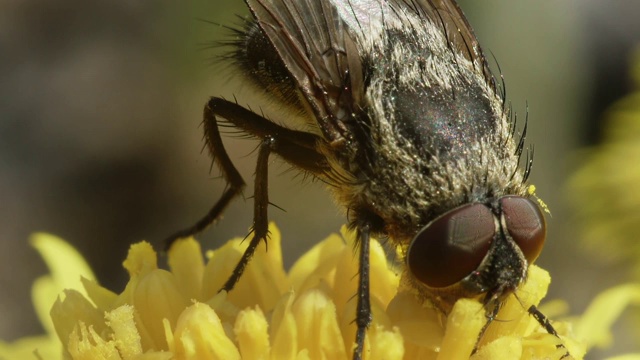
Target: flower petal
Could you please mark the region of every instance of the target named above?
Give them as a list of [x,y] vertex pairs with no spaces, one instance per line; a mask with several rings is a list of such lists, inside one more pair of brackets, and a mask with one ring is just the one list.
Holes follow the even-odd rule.
[[90,279],[95,279],[95,276],[89,266],[80,253],[62,239],[46,233],[36,233],[31,236],[30,241],[31,245],[36,248],[45,261],[50,271],[51,275],[61,287],[61,291],[68,288],[81,289],[80,276]]
[[576,335],[585,342],[588,348],[593,346],[604,347],[611,343],[611,326],[615,320],[619,318],[623,310],[630,304],[640,305],[640,284],[627,284],[614,287],[601,293],[594,299],[585,312],[576,323],[575,330]]
[[50,234],[42,233],[35,233],[30,238],[30,243],[42,256],[50,271],[50,275],[41,277],[35,282],[32,288],[32,299],[37,314],[41,323],[50,335],[55,333],[49,312],[59,294],[65,289],[77,289],[84,294],[80,282],[82,277],[95,280],[95,276],[81,254],[70,245],[63,240]]
[[207,304],[197,303],[187,308],[183,313],[178,320],[174,336],[174,341],[175,355],[177,359],[193,360],[204,359],[217,360],[215,359],[228,360],[241,359],[239,351],[226,333],[223,326],[215,312]]
[[534,330],[540,332],[545,332],[534,318],[528,314],[528,310],[531,305],[537,306],[546,294],[551,280],[548,272],[534,265],[530,265],[529,269],[527,281],[516,291],[517,297],[513,296],[509,296],[498,313],[497,318],[489,327],[483,337],[480,345],[488,343],[503,336],[507,336],[513,334],[521,334],[524,336],[531,334]]
[[111,308],[118,298],[117,294],[99,285],[96,281],[88,279],[82,277],[81,280],[83,287],[87,294],[87,297],[100,309],[107,310],[111,309]]
[[92,326],[88,326],[83,322],[81,320],[69,336],[69,341],[67,345],[67,349],[73,360],[120,360],[123,358],[119,354],[114,342],[104,340],[102,337],[95,332]]
[[392,331],[386,330],[382,325],[373,325],[368,332],[369,342],[371,349],[370,353],[367,354],[369,360],[399,360],[403,359],[405,354],[403,337],[398,328],[396,326]]
[[[358,297],[354,295],[345,306],[342,314],[338,314],[338,321],[342,335],[343,342],[347,344],[347,349],[350,353],[355,347],[355,342],[357,329],[356,318]],[[381,332],[385,329],[391,329],[393,325],[385,310],[387,304],[382,304],[377,297],[370,297],[370,302],[372,317],[372,322],[367,330],[367,335],[365,338],[364,353],[369,354],[372,350],[371,342],[373,338],[371,334],[373,330],[379,328]]]
[[457,359],[468,359],[470,356],[476,344],[478,337],[480,331],[486,322],[485,313],[484,309],[478,301],[464,298],[457,301],[447,319],[445,335],[441,344],[441,350],[437,358],[454,360]]
[[[272,311],[279,299],[289,289],[289,285],[282,261],[280,232],[272,222],[269,227],[270,237],[267,243],[269,249],[262,243],[258,246],[251,260],[246,267],[242,276],[228,296],[230,301],[240,308],[252,307],[257,304],[265,311]],[[217,293],[228,279],[248,245],[248,241],[243,241],[239,238],[230,241],[218,250],[214,251],[205,269],[203,279],[203,298],[208,299]]]
[[337,322],[336,311],[336,307],[328,296],[322,292],[317,290],[310,290],[301,295],[293,304],[292,311],[296,320],[298,332],[298,345],[300,349],[307,349],[310,357],[314,359],[346,359],[347,355],[341,332]]
[[254,309],[248,309],[244,310],[239,313],[234,327],[234,331],[236,335],[236,339],[243,359],[269,359],[270,347],[268,331],[268,324],[266,318],[258,306]]
[[271,360],[288,359],[294,359],[298,351],[298,347],[297,334],[298,330],[296,320],[292,312],[293,303],[295,296],[293,292],[289,292],[283,296],[275,308],[271,317],[271,323],[270,334],[272,342]]
[[339,254],[343,252],[347,246],[343,238],[337,234],[333,234],[314,246],[297,260],[289,271],[289,279],[293,288],[298,293],[302,293],[309,289],[317,286],[322,281],[327,281],[327,279],[333,279],[336,265],[340,258]]
[[[430,351],[434,356],[440,347],[444,333],[442,325],[444,321],[444,316],[429,305],[421,302],[410,292],[403,291],[397,294],[390,303],[387,309],[387,313],[392,323],[400,329],[408,352],[412,353],[416,356]],[[409,358],[417,358],[413,356]]]
[[124,268],[128,271],[131,277],[141,276],[153,270],[157,269],[157,256],[151,245],[147,241],[142,242],[131,245],[126,259],[123,263]]
[[145,344],[145,348],[158,350],[167,349],[165,335],[162,323],[163,319],[167,319],[173,327],[175,326],[177,319],[190,302],[181,294],[175,280],[174,275],[165,270],[157,269],[149,272],[146,276],[141,278],[134,292],[134,299],[133,304],[139,315],[141,322],[139,326],[145,328],[151,338],[152,344]]
[[143,353],[141,342],[141,338],[136,327],[134,320],[134,307],[129,305],[125,305],[105,314],[106,323],[113,331],[114,343],[119,353],[124,360],[134,359],[139,355]]
[[472,356],[472,360],[483,360],[506,359],[521,359],[523,351],[522,340],[519,336],[508,336],[497,339],[483,347],[475,354]]
[[[333,298],[338,314],[344,314],[346,306],[358,291],[358,282],[359,266],[357,257],[353,250],[355,245],[356,238],[354,233],[349,231],[344,226],[342,230],[342,235],[348,245],[344,247],[338,259],[335,272],[333,284]],[[378,241],[372,241],[370,245],[370,292],[371,296],[376,298],[383,308],[387,306],[397,291],[398,288],[399,278],[395,273],[388,268],[386,255]]]
[[62,352],[62,346],[59,340],[48,335],[42,336],[25,337],[8,344],[0,340],[0,359],[6,360],[15,359],[60,359]]
[[202,294],[202,281],[204,270],[204,263],[200,244],[193,238],[178,240],[172,247],[168,254],[168,263],[179,287],[182,294],[189,299],[194,299],[199,301],[203,301]]
[[[64,347],[69,343],[71,334],[75,331],[75,340],[78,346],[84,346],[79,343],[87,339],[82,331],[85,331],[88,337],[92,337],[93,332],[105,337],[110,331],[104,322],[103,312],[97,309],[79,292],[75,290],[64,290],[64,299],[58,298],[49,312],[57,334]],[[84,330],[82,328],[78,329],[78,323],[84,324]],[[83,335],[81,340],[78,330]],[[92,333],[86,328],[90,326]]]

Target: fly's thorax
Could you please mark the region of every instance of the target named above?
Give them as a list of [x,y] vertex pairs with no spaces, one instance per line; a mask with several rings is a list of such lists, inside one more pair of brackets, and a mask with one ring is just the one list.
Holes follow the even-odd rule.
[[435,149],[432,153],[397,131],[393,131],[393,124],[382,120],[375,129],[375,136],[370,136],[370,142],[356,142],[357,154],[347,166],[340,163],[339,157],[334,157],[333,171],[341,169],[340,179],[349,179],[331,187],[339,204],[349,211],[350,221],[370,224],[373,230],[388,236],[392,242],[406,249],[411,241],[421,229],[434,219],[450,210],[462,205],[472,203],[493,203],[502,196],[512,195],[528,197],[522,169],[518,167],[518,157],[515,153],[516,146],[507,131],[486,134],[478,139],[472,138],[462,142],[465,148],[455,152],[445,152]]
[[386,76],[372,79],[367,90],[368,112],[357,117],[352,124],[355,141],[351,150],[356,154],[339,166],[356,181],[337,190],[340,203],[358,213],[375,214],[383,224],[384,232],[398,243],[405,243],[413,237],[417,231],[438,215],[463,204],[471,202],[487,202],[504,195],[526,195],[526,186],[523,182],[523,172],[518,165],[517,145],[511,134],[509,116],[502,110],[499,97],[488,90],[479,77],[473,78],[471,85],[454,91],[443,86],[429,85],[423,82],[403,83],[390,82]]

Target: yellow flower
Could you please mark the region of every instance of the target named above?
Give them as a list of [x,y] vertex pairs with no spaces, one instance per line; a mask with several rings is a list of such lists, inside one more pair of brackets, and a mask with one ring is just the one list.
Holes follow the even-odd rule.
[[[149,244],[144,242],[133,245],[123,264],[131,278],[123,293],[117,294],[98,285],[87,271],[79,284],[69,284],[50,310],[53,327],[62,346],[54,353],[43,351],[54,345],[51,337],[41,342],[18,343],[0,347],[0,359],[20,359],[37,349],[42,358],[109,359],[349,359],[354,348],[357,264],[353,250],[354,234],[344,229],[341,235],[331,235],[300,258],[288,273],[283,270],[279,230],[272,223],[268,252],[261,245],[235,289],[231,293],[217,292],[246,247],[240,239],[234,239],[219,249],[207,253],[205,262],[199,245],[193,238],[175,243],[168,255],[170,271],[157,269],[157,256]],[[458,301],[447,319],[429,305],[419,303],[409,290],[401,288],[399,276],[389,264],[380,243],[373,241],[371,253],[371,297],[374,319],[368,331],[365,347],[365,359],[468,359],[476,343],[479,332],[486,321],[484,310],[477,301],[466,299]],[[518,291],[519,302],[512,296],[481,340],[479,349],[471,359],[525,359],[560,358],[567,351],[556,346],[563,342],[574,358],[581,358],[592,345],[602,345],[609,340],[608,327],[629,301],[640,302],[640,286],[621,286],[601,295],[581,318],[553,323],[563,340],[547,334],[526,310],[530,304],[537,304],[546,292],[550,279],[545,271],[532,265],[527,282]],[[47,259],[57,259],[57,264],[74,264],[84,267],[72,251],[37,247]],[[8,351],[10,347],[23,351],[20,358]],[[52,266],[53,278],[61,272]],[[549,306],[546,311],[553,313],[553,307]],[[66,273],[75,271],[71,265]]]
[[637,233],[637,228],[640,223],[640,192],[638,188],[640,181],[640,109],[640,48],[637,49],[631,70],[637,89],[615,103],[606,112],[604,118],[603,138],[600,144],[592,148],[580,152],[581,167],[572,177],[568,185],[569,189],[566,193],[570,195],[574,206],[573,212],[576,216],[581,233],[580,238],[599,258],[608,260],[612,263],[631,262],[634,268],[636,278],[640,278],[640,243]]
[[37,233],[31,237],[30,242],[43,256],[51,274],[37,278],[32,287],[32,300],[39,319],[46,331],[47,335],[27,337],[10,344],[0,341],[0,360],[31,359],[59,359],[62,352],[62,345],[55,333],[53,323],[49,314],[51,307],[60,293],[66,288],[76,288],[81,294],[85,294],[80,282],[81,276],[94,282],[95,276],[80,254],[68,244],[62,240],[49,234]]

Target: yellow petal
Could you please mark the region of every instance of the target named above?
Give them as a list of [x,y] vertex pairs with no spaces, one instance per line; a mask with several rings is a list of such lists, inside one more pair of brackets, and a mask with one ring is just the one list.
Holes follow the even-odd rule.
[[51,335],[54,331],[49,312],[57,297],[64,289],[76,289],[84,294],[84,292],[80,282],[82,277],[95,280],[95,276],[81,254],[70,245],[63,240],[50,234],[42,233],[35,233],[30,238],[30,243],[42,256],[50,271],[50,275],[39,278],[34,284],[32,288],[32,299],[37,314],[41,323]]
[[521,341],[522,345],[522,359],[540,359],[542,358],[564,360],[568,353],[571,357],[567,359],[581,359],[582,355],[570,351],[570,350],[563,346],[564,342],[557,337],[548,333],[539,333],[523,338],[516,336],[505,336],[504,339],[512,338],[516,341]]
[[335,271],[336,265],[340,257],[337,255],[345,250],[346,246],[344,239],[339,234],[331,234],[328,238],[317,244],[296,261],[289,272],[289,279],[293,288],[295,289],[297,293],[302,293],[316,286],[322,281],[326,281],[329,279],[333,279],[333,275]]
[[297,331],[298,331],[296,320],[292,312],[292,307],[295,296],[293,292],[289,292],[282,297],[273,312],[271,319],[271,325],[270,332],[272,343],[271,360],[288,359],[294,359],[298,351]]
[[311,290],[301,295],[293,305],[292,310],[297,323],[299,348],[308,350],[310,357],[314,359],[346,359],[347,355],[341,333],[337,321],[335,304],[325,294],[317,290]]
[[36,233],[31,236],[30,241],[31,245],[36,248],[46,262],[52,276],[60,286],[61,290],[70,288],[75,289],[81,289],[80,278],[81,276],[88,279],[95,279],[95,276],[81,254],[70,245],[63,240],[50,234],[42,233]]
[[483,343],[489,342],[502,336],[506,336],[512,334],[529,334],[534,329],[544,331],[533,317],[529,315],[528,310],[531,305],[537,306],[546,294],[551,280],[549,274],[535,265],[531,265],[529,269],[527,281],[520,287],[516,293],[518,298],[514,296],[509,296],[499,313],[496,319],[487,330],[483,338]]
[[135,360],[174,360],[174,355],[168,352],[164,352],[160,351],[162,352],[150,352],[146,353],[136,356]]
[[79,322],[75,329],[70,333],[67,349],[71,356],[75,360],[120,360],[122,359],[114,343],[110,341],[106,341],[95,332],[92,326],[87,327],[83,322]]
[[240,351],[243,359],[248,359],[265,360],[269,358],[270,348],[268,329],[268,323],[258,306],[254,309],[247,309],[239,313],[235,325],[234,330]]
[[241,248],[239,239],[234,239],[227,242],[221,247],[213,251],[208,251],[208,261],[204,271],[202,283],[202,295],[204,299],[208,299],[212,298],[217,294],[228,279],[243,253],[243,249]]
[[576,335],[586,343],[588,347],[594,346],[603,347],[611,343],[611,325],[630,304],[640,305],[640,284],[628,284],[618,286],[610,289],[600,294],[594,299],[585,312],[576,323],[575,328]]
[[153,270],[157,269],[157,256],[151,245],[147,242],[142,242],[131,245],[126,259],[123,263],[123,265],[131,277],[143,275]]
[[119,353],[124,360],[129,360],[134,359],[139,355],[143,353],[140,336],[136,327],[134,320],[134,308],[129,305],[125,305],[105,314],[106,323],[113,331],[113,335],[114,343],[119,352]]
[[[358,297],[354,295],[347,303],[342,314],[338,314],[338,321],[342,335],[343,342],[347,344],[347,349],[350,353],[355,347],[355,341],[357,328],[356,319]],[[387,304],[383,304],[377,297],[370,297],[370,302],[372,317],[372,321],[365,337],[364,350],[363,349],[366,358],[371,351],[371,344],[372,338],[370,334],[372,328],[391,329],[392,327],[392,323],[385,310]]]
[[508,336],[497,339],[483,347],[472,357],[472,360],[484,360],[507,359],[521,359],[523,350],[522,347],[522,339],[518,336]]
[[160,351],[161,352],[150,352],[146,353],[136,356],[135,360],[174,360],[175,358],[173,354],[168,352],[164,352]]
[[348,303],[353,297],[357,293],[359,273],[357,252],[353,250],[354,240],[354,236],[346,235],[344,238],[347,244],[339,255],[333,281],[333,294],[331,294],[335,303],[336,309],[338,314],[343,314]]
[[371,327],[367,334],[371,350],[367,355],[369,360],[400,360],[404,358],[404,346],[403,337],[398,328],[394,328],[393,330],[386,330],[384,326],[378,325],[376,324]]
[[606,360],[640,360],[640,354],[624,354],[626,355],[621,355],[607,358]]
[[145,348],[150,348],[156,350],[167,349],[166,340],[162,323],[163,319],[168,319],[171,325],[175,326],[177,319],[189,303],[188,301],[180,292],[173,275],[165,270],[156,269],[151,271],[140,279],[134,293],[134,305],[140,317],[141,323],[139,326],[143,326],[151,337],[152,344],[145,344]]
[[108,310],[112,307],[118,298],[117,294],[99,285],[96,281],[88,279],[82,277],[81,281],[84,288],[87,294],[87,296],[99,309]]
[[[240,308],[250,307],[257,305],[266,311],[272,311],[279,299],[290,287],[282,263],[280,237],[280,233],[274,224],[269,224],[270,237],[268,241],[268,251],[263,242],[259,244],[251,260],[245,269],[241,278],[229,294],[230,301]],[[238,238],[231,241],[218,250],[214,251],[205,268],[203,279],[203,297],[207,299],[215,295],[228,279],[247,247],[251,236],[244,242]]]
[[[343,249],[339,257],[334,275],[333,294],[332,294],[338,314],[344,314],[347,305],[357,292],[358,288],[359,261],[357,253],[354,249],[356,238],[354,233],[347,230],[347,228],[343,226],[342,233],[347,245]],[[399,276],[388,268],[386,257],[385,253],[378,241],[371,241],[370,246],[370,291],[372,298],[376,298],[383,308],[387,306],[398,290]]]
[[370,246],[370,284],[372,296],[376,297],[385,308],[395,296],[397,294],[400,280],[400,276],[390,265],[385,252],[382,246],[377,240],[372,240]]
[[62,346],[59,340],[48,335],[44,336],[37,336],[21,338],[11,343],[6,343],[0,340],[0,359],[4,360],[19,359],[44,359],[48,360],[53,359],[60,359],[62,352]]
[[228,300],[228,293],[224,291],[221,291],[208,301],[206,303],[209,307],[215,311],[217,315],[223,323],[227,323],[231,324],[234,323],[236,318],[240,312],[240,309]]
[[431,306],[420,302],[412,293],[406,292],[400,292],[396,296],[390,303],[387,309],[387,313],[390,318],[392,323],[399,328],[403,336],[408,353],[415,354],[410,358],[415,358],[419,354],[423,355],[430,351],[434,357],[438,350],[442,341],[444,334],[443,326],[444,320],[444,316],[437,311]]
[[460,299],[455,304],[452,311],[447,319],[446,330],[441,346],[441,351],[438,356],[438,359],[456,360],[459,359],[469,359],[477,341],[479,332],[486,322],[485,316],[485,312],[481,304],[477,301],[469,299]]
[[[86,340],[85,336],[81,341],[80,336],[77,332],[88,331],[86,328],[88,326],[100,336],[107,336],[109,330],[104,322],[103,313],[94,307],[82,294],[75,290],[65,290],[64,295],[64,299],[58,298],[49,312],[58,336],[63,345],[69,344],[69,338],[72,332],[76,331],[76,341],[80,347],[80,342]],[[78,323],[82,323],[85,328],[78,329]],[[91,337],[92,332],[87,332],[87,336]]]
[[192,238],[177,241],[168,252],[168,263],[179,287],[180,287],[181,293],[189,299],[194,299],[200,301],[206,300],[201,296],[202,288],[202,281],[204,270],[204,263],[200,244]]
[[223,326],[215,312],[207,304],[197,303],[188,308],[183,312],[178,320],[174,336],[174,345],[176,358],[188,360],[209,359],[214,360],[218,359],[225,360],[232,360],[241,358],[238,350],[226,333]]

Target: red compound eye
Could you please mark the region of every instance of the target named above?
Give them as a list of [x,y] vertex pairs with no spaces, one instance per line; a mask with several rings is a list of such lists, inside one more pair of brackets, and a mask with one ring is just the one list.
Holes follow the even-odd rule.
[[430,287],[445,287],[455,284],[471,273],[476,270],[486,255],[495,233],[495,218],[489,207],[477,203],[465,205],[450,211],[437,218],[422,229],[413,240],[408,250],[407,263],[410,270],[415,277]]
[[526,198],[515,196],[504,196],[500,201],[501,211],[505,221],[506,229],[509,234],[520,248],[528,262],[531,263],[538,257],[543,247],[546,236],[546,225],[544,217],[538,205]]

